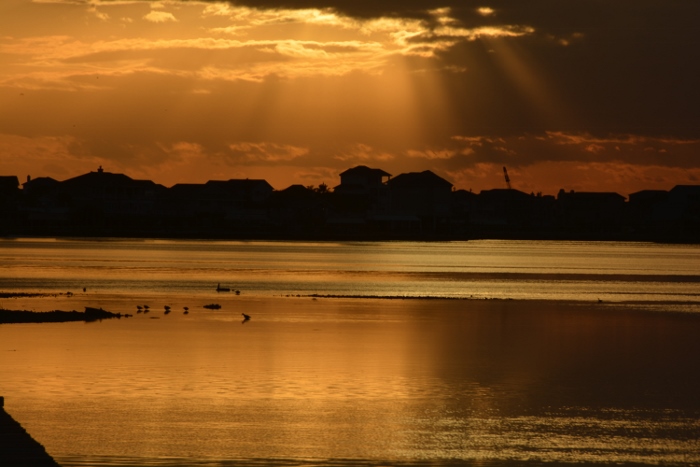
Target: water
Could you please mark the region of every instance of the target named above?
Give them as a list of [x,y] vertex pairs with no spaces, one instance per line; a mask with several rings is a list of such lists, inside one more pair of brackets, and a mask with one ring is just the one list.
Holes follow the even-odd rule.
[[486,241],[434,243],[400,242],[366,243],[211,242],[150,240],[95,241],[73,240],[20,240],[0,242],[0,283],[5,289],[15,291],[64,293],[68,291],[76,292],[85,287],[103,297],[108,294],[127,295],[194,296],[201,297],[218,283],[239,289],[250,295],[279,296],[289,294],[334,294],[338,295],[569,300],[596,300],[656,302],[663,301],[700,302],[700,247],[696,245],[662,245],[638,243],[617,243]]
[[[0,291],[53,293],[53,297],[0,298],[3,308],[45,310],[102,306],[107,310],[134,313],[133,318],[92,323],[0,325],[0,394],[6,397],[6,408],[63,466],[396,465],[499,465],[588,463],[692,465],[700,464],[700,377],[697,370],[700,347],[700,247],[644,244],[554,242],[340,243],[32,240],[0,241]],[[215,292],[216,283],[241,290],[241,294]],[[136,305],[151,304],[150,314],[136,313]],[[221,303],[221,310],[203,309],[207,303]],[[432,297],[428,299],[389,299],[377,297]],[[313,298],[312,294],[342,296],[346,298]],[[242,323],[242,311],[253,317]]]

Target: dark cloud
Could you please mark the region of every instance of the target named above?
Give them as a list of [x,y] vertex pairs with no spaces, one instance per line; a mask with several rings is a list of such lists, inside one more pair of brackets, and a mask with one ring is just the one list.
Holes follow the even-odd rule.
[[[460,0],[414,0],[361,2],[349,0],[244,0],[231,3],[261,8],[330,8],[357,18],[392,16],[432,19],[428,11],[441,7],[451,8],[450,15],[467,28],[490,26],[529,26],[535,31],[526,37],[500,40],[516,43],[528,65],[547,79],[549,93],[563,111],[553,119],[543,119],[513,84],[514,77],[504,72],[486,43],[480,41],[463,43],[445,52],[442,58],[446,66],[469,67],[467,76],[445,73],[444,80],[455,107],[462,132],[564,130],[588,131],[595,134],[632,133],[700,137],[700,97],[695,70],[700,54],[700,30],[696,23],[700,15],[700,2],[681,0],[619,0],[613,1],[591,0],[491,0],[475,2]],[[476,12],[479,7],[490,7],[494,14],[484,16]]]

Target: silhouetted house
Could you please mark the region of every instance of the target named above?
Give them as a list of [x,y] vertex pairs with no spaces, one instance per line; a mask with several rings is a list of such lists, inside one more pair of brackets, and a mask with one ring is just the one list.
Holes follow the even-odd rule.
[[684,227],[691,236],[690,240],[695,241],[700,241],[700,185],[680,185],[675,187],[670,191],[668,201],[674,204],[676,203],[684,206],[684,210],[682,220]]
[[668,208],[672,211],[674,216],[681,217],[688,219],[695,219],[699,213],[700,205],[700,185],[678,185],[670,190],[666,203]]
[[274,190],[266,180],[238,179],[225,180],[227,181],[212,180],[202,184],[176,184],[168,190],[164,210],[167,225],[173,228],[177,227],[182,234],[208,236],[234,236],[242,232],[258,231],[269,223],[266,204]]
[[628,199],[630,205],[638,206],[642,206],[646,207],[663,202],[668,198],[669,192],[665,190],[644,190],[629,194]]
[[478,195],[470,190],[470,191],[461,189],[452,191],[451,196],[451,208],[453,215],[469,219],[476,209],[478,201]]
[[392,178],[390,174],[380,169],[375,169],[364,166],[357,166],[340,173],[341,183],[334,190],[335,193],[344,194],[350,194],[378,196],[382,190],[386,179]]
[[282,207],[291,209],[295,211],[305,209],[305,207],[313,203],[313,201],[316,197],[317,193],[312,189],[299,184],[294,184],[285,189],[273,192],[270,199],[270,205]]
[[317,236],[323,231],[328,214],[333,210],[329,200],[331,193],[320,193],[312,189],[296,183],[283,190],[275,191],[270,198],[267,204],[271,219],[280,233],[286,233],[296,236]]
[[452,183],[427,170],[425,171],[400,174],[387,182],[391,198],[391,211],[405,211],[421,216],[445,216],[450,215]]
[[267,181],[258,179],[232,179],[225,181],[211,180],[205,184],[211,192],[226,200],[228,205],[232,205],[240,207],[253,207],[261,205],[269,199],[274,190],[272,186]]
[[480,232],[509,232],[516,228],[525,228],[532,224],[534,196],[515,189],[492,189],[480,191],[476,202],[476,206],[472,218],[472,224],[479,227]]
[[251,179],[231,179],[227,181],[208,181],[206,184],[217,197],[225,202],[225,214],[226,220],[229,224],[233,224],[237,230],[258,230],[265,227],[269,221],[265,203],[269,200],[274,190],[272,186],[265,180]]
[[106,229],[117,234],[137,231],[155,222],[159,213],[157,209],[166,188],[149,180],[134,180],[123,174],[105,172],[101,167],[95,172],[91,172],[60,182],[60,192],[68,204],[71,211],[72,222],[87,227]]
[[470,190],[468,191],[461,189],[452,191],[451,196],[451,210],[452,216],[451,221],[453,225],[452,228],[453,232],[463,234],[469,233],[470,229],[471,220],[476,210],[478,201],[478,195]]
[[668,198],[669,192],[665,190],[643,190],[638,192],[632,193],[628,195],[627,212],[626,221],[631,228],[638,232],[642,232],[652,227],[653,221],[653,215],[654,211],[658,205],[665,203]]
[[567,192],[561,189],[557,197],[558,219],[562,228],[575,232],[584,233],[608,234],[617,233],[625,224],[625,197],[617,193],[611,192],[579,192],[571,191]]
[[333,189],[333,198],[337,208],[341,212],[347,213],[354,217],[363,216],[370,210],[382,210],[388,208],[388,197],[385,179],[390,179],[391,175],[383,170],[370,168],[366,166],[357,166],[340,173],[341,183]]
[[401,218],[407,221],[413,218],[419,221],[418,227],[422,233],[432,233],[445,232],[449,227],[449,223],[452,211],[452,184],[427,169],[426,171],[401,174],[391,179],[386,183],[389,189],[390,207],[388,215],[395,218]]
[[67,198],[61,191],[61,183],[50,177],[40,177],[32,179],[29,175],[26,182],[22,184],[22,208],[23,218],[28,228],[34,231],[39,230],[46,229],[50,230],[57,227],[63,227],[69,219],[70,210]]
[[50,177],[40,177],[32,179],[29,175],[26,182],[22,184],[22,194],[24,198],[32,197],[36,199],[56,196],[60,186],[60,182]]
[[295,215],[304,211],[317,204],[319,198],[319,194],[311,188],[298,184],[294,184],[285,189],[273,192],[268,202],[268,206],[275,209],[288,211],[291,215]]
[[168,189],[163,202],[162,213],[166,225],[173,227],[193,227],[200,224],[207,218],[215,216],[223,217],[220,207],[221,201],[211,194],[206,186],[202,184],[178,183]]
[[674,239],[686,241],[700,241],[700,185],[678,185],[669,191],[667,198],[662,202],[655,204],[651,216],[651,223],[656,232],[669,239]]

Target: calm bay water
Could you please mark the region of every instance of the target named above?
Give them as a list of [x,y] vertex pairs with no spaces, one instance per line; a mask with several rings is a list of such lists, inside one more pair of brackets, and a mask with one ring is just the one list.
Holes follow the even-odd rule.
[[[55,296],[0,299],[0,307],[41,311],[99,306],[111,311],[135,314],[133,318],[92,323],[0,325],[0,394],[6,397],[6,408],[63,466],[150,465],[402,465],[556,463],[599,463],[693,465],[700,463],[700,289],[700,247],[618,243],[481,241],[445,243],[343,243],[33,240],[0,240],[0,291],[48,293]],[[242,291],[240,295],[215,292],[216,283]],[[433,299],[393,300],[378,297],[429,297]],[[151,306],[149,314],[136,313],[137,304]],[[209,302],[222,304],[220,311],[202,308]],[[311,298],[311,294],[343,296],[347,298]],[[251,321],[241,322],[242,312],[252,315]]]
[[0,241],[0,283],[6,290],[34,292],[78,292],[85,286],[99,300],[107,294],[125,295],[204,296],[220,283],[251,295],[320,294],[418,297],[543,299],[547,300],[682,301],[700,302],[700,246],[623,243],[488,241],[434,243],[397,242],[368,243],[211,242],[144,240],[140,241],[28,240]]

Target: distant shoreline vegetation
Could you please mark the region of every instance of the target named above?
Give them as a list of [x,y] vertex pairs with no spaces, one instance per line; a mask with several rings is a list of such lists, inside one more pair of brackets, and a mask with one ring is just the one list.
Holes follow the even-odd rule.
[[511,187],[473,192],[455,189],[453,184],[430,171],[405,173],[394,176],[380,169],[358,166],[340,173],[340,184],[332,188],[325,184],[314,186],[293,185],[283,190],[276,190],[265,180],[248,179],[214,180],[201,184],[177,184],[169,188],[147,180],[134,180],[126,175],[97,170],[60,182],[49,177],[29,178],[21,185],[17,176],[0,176],[0,237],[90,237],[279,240],[351,240],[355,241],[509,239],[654,241],[661,242],[700,243],[700,185],[679,185],[669,190],[644,190],[625,197],[615,192],[579,192],[562,190],[555,196],[523,192]]

